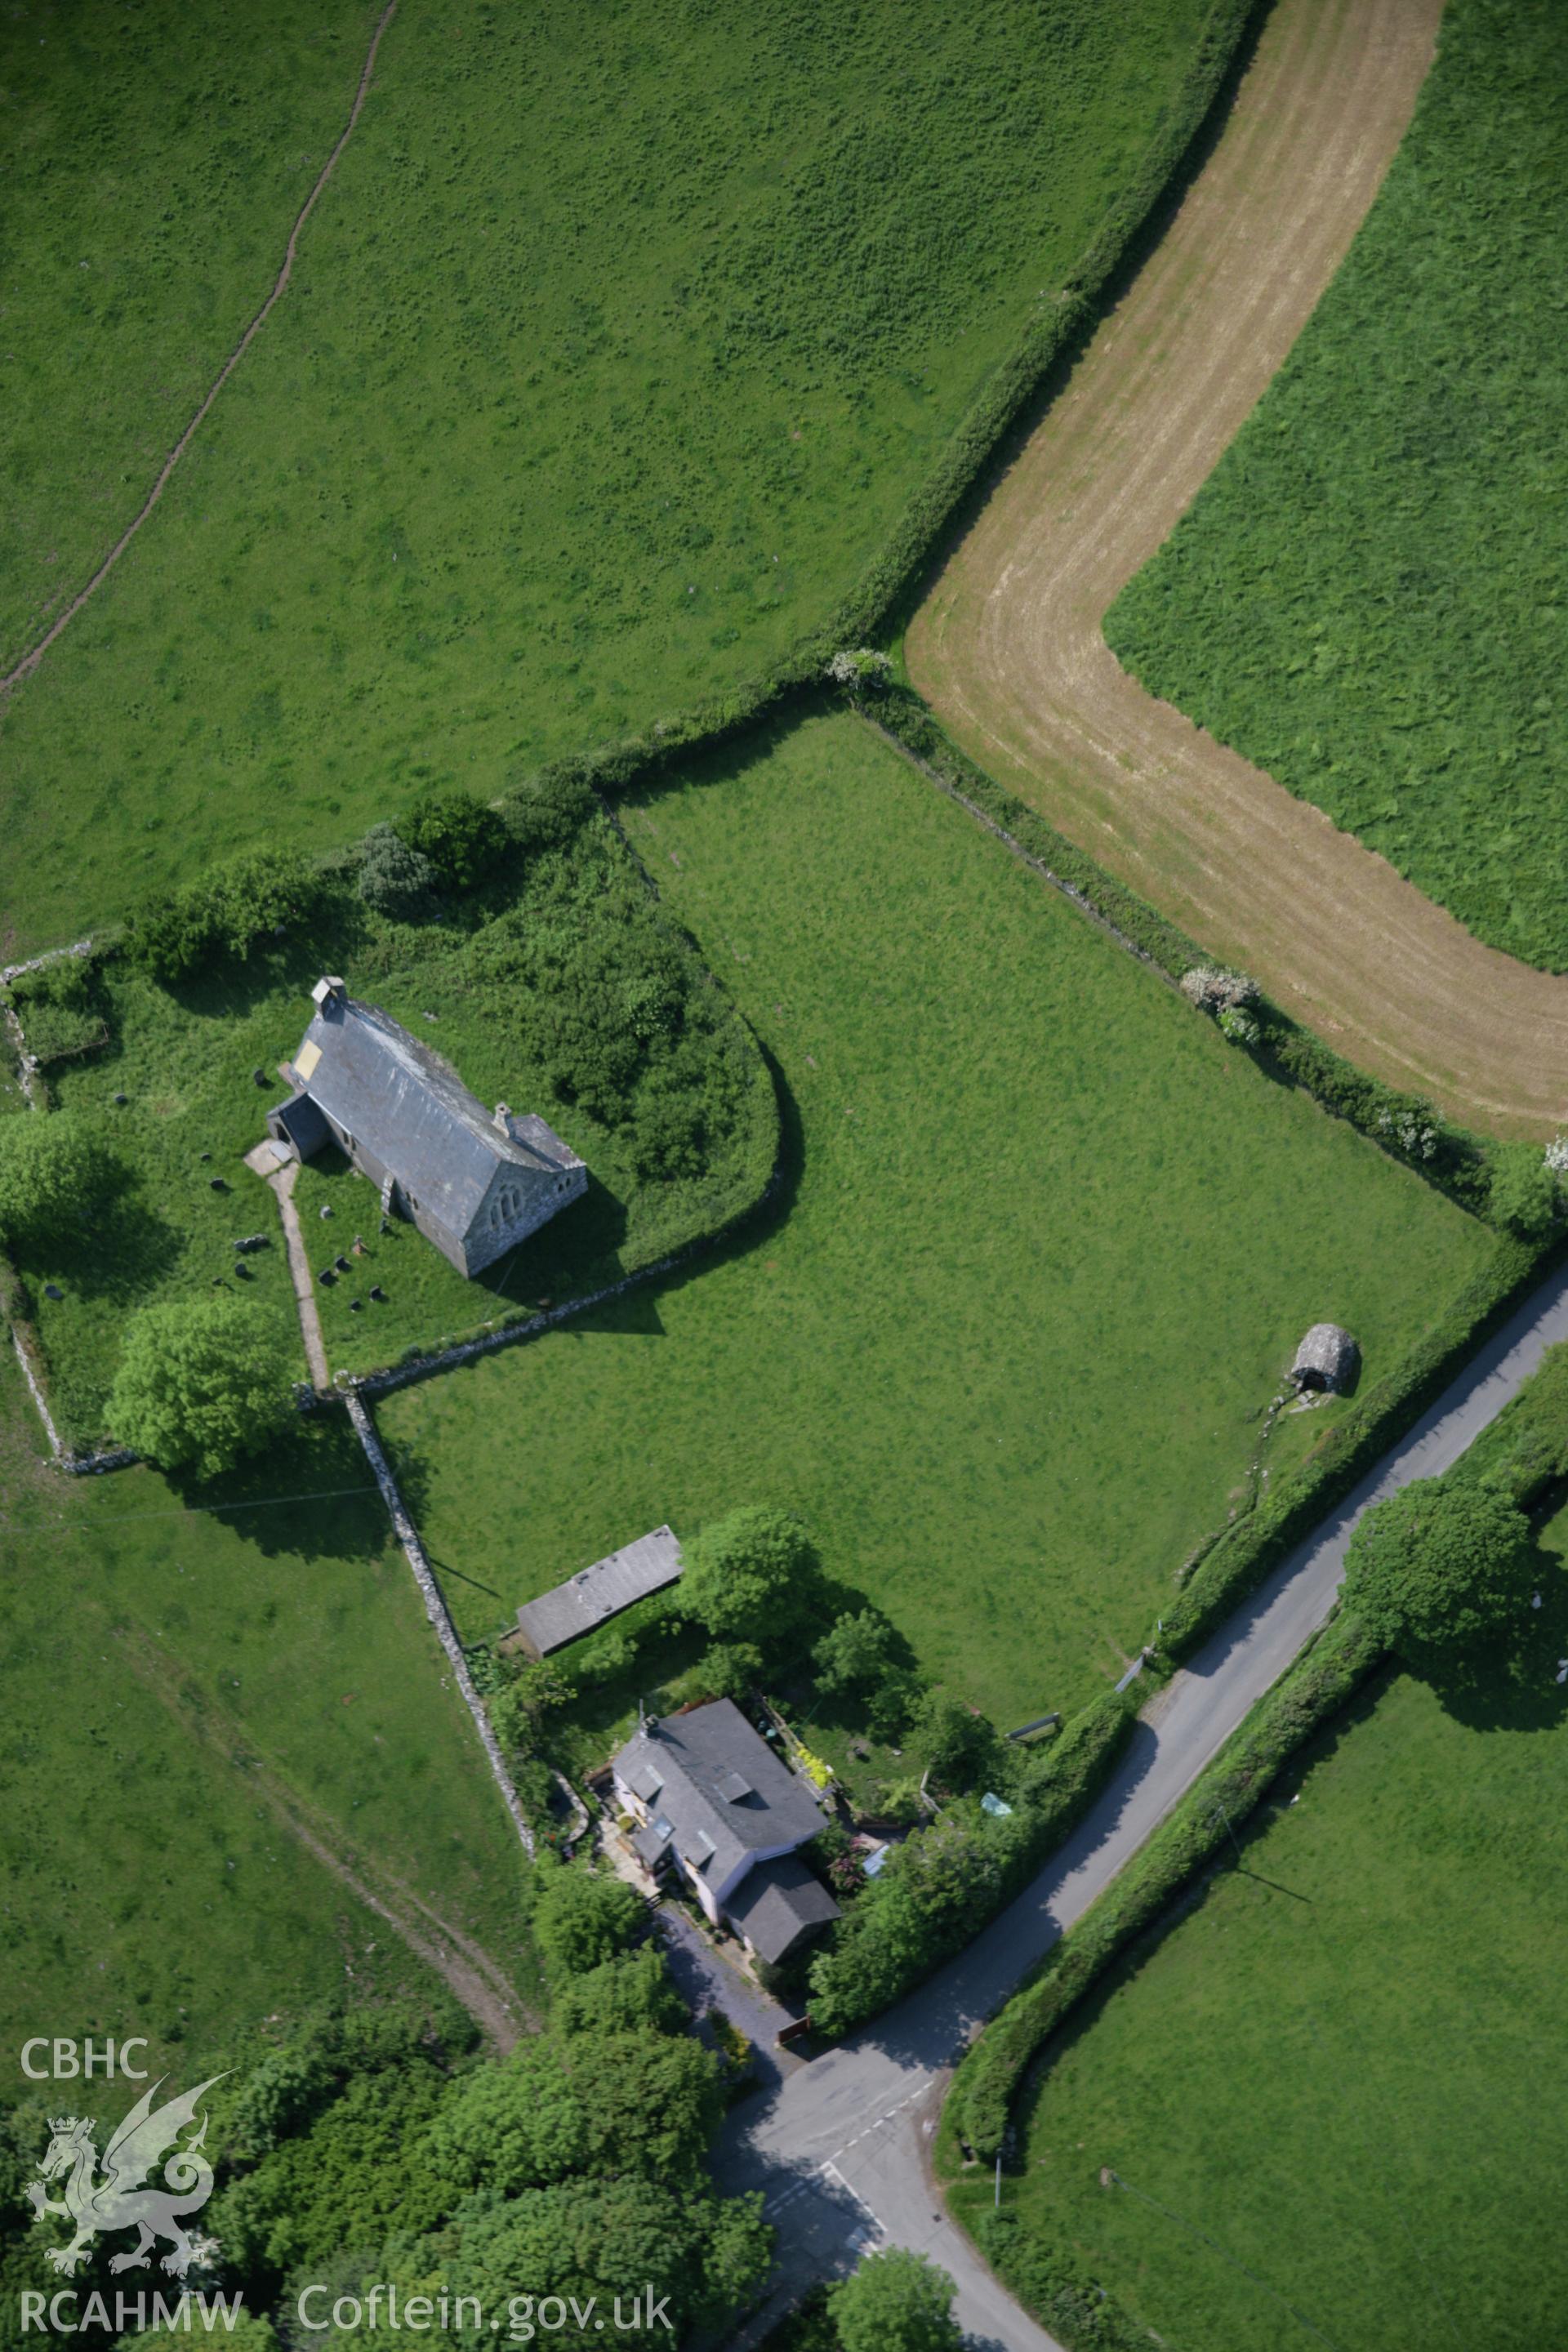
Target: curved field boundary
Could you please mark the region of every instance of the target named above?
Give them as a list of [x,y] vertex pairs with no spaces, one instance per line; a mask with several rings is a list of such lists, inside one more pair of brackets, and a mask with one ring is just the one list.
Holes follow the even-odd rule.
[[140,510],[79,593],[41,638],[0,681],[1,697],[36,669],[46,654],[107,578],[156,507],[181,458],[228,380],[287,288],[291,275],[300,233],[336,166],[356,126],[364,103],[382,37],[395,11],[398,0],[388,0],[373,36],[348,121],[292,226],[280,268],[268,296],[247,327],[169,456]]
[[1254,971],[1285,1010],[1392,1085],[1426,1094],[1463,1122],[1497,1132],[1544,1136],[1568,1116],[1568,979],[1541,973],[1483,946],[1354,838],[1140,687],[1114,660],[1100,630],[1109,604],[1166,538],[1289,352],[1370,206],[1407,123],[1433,53],[1442,0],[1278,0],[1219,141],[1161,241],[943,568],[908,634],[910,674],[961,745],[1112,872],[1216,953]]

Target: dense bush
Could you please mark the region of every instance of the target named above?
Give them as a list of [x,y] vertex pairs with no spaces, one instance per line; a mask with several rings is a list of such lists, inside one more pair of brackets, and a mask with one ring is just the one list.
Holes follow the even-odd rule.
[[500,814],[465,790],[450,788],[430,790],[419,795],[394,823],[395,836],[426,865],[439,882],[457,890],[468,890],[496,865],[510,842],[508,829]]
[[653,2028],[666,2033],[679,2033],[689,2024],[689,2013],[672,1980],[663,1954],[651,1945],[632,1953],[614,1957],[567,1980],[556,1990],[552,2021],[564,2034],[596,2031],[617,2032]]
[[701,1177],[742,1124],[753,1073],[731,1009],[663,915],[603,817],[571,835],[571,856],[543,851],[530,870],[525,901],[486,925],[463,957],[465,980],[482,1000],[501,1034],[511,1035],[558,1095],[624,1138],[637,1176],[654,1183]]
[[106,1027],[98,992],[96,964],[89,957],[68,954],[56,958],[35,971],[20,974],[8,986],[23,1025],[28,1050],[40,1064],[78,1055],[103,1038]]
[[526,855],[564,847],[598,811],[599,802],[589,782],[568,763],[545,768],[512,789],[502,803],[502,815],[511,838]]
[[918,1751],[927,1759],[932,1781],[938,1788],[955,1792],[972,1790],[1010,1774],[1019,1751],[1007,1748],[994,1727],[981,1712],[943,1690],[926,1692],[912,1708],[911,1736]]
[[857,1612],[842,1612],[815,1646],[813,1659],[818,1687],[828,1693],[868,1691],[882,1681],[894,1667],[897,1639],[893,1627],[880,1611],[868,1607]]
[[47,1244],[66,1244],[123,1180],[124,1171],[88,1121],[69,1112],[12,1117],[0,1122],[0,1240],[22,1254]]
[[220,957],[242,959],[282,928],[306,919],[320,902],[323,886],[321,874],[298,853],[277,848],[245,853],[216,866],[191,884],[144,904],[127,921],[131,952],[158,979],[167,982],[188,977]]
[[1535,1145],[1520,1143],[1493,1146],[1489,1175],[1489,1210],[1493,1221],[1527,1241],[1545,1239],[1557,1221],[1561,1205],[1558,1176]]
[[440,2174],[459,2190],[481,2186],[506,2198],[581,2176],[634,2175],[669,2185],[698,2186],[709,2141],[724,2106],[720,2065],[689,2034],[667,2032],[655,2024],[614,2029],[595,2019],[580,2031],[553,2030],[520,2042],[505,2060],[470,2074],[447,2102],[428,2137],[429,2158]]
[[[646,2295],[662,2306],[674,2342],[687,2341],[693,2327],[720,2328],[761,2285],[769,2267],[772,2233],[760,2216],[761,2196],[723,2198],[632,2177],[579,2179],[496,2203],[475,2205],[442,2268],[453,2293],[479,2296],[483,2308],[517,2315],[521,2305],[534,2311],[548,2297],[608,2311],[618,2296],[626,2313]],[[582,2328],[570,2320],[542,2339],[564,2352],[604,2352],[603,2318]]]
[[[564,1986],[552,2024],[500,2059],[472,2064],[468,2021],[441,2025],[375,2008],[306,2021],[282,2042],[241,2064],[233,2090],[218,2092],[220,2187],[212,2205],[226,2284],[242,2286],[255,2315],[277,2304],[288,2272],[352,2288],[359,2275],[397,2280],[400,2299],[428,2289],[432,2275],[517,2320],[516,2297],[573,2296],[667,2297],[670,2329],[683,2337],[693,2325],[720,2328],[763,2281],[772,2243],[756,2199],[716,2197],[706,2180],[705,2154],[723,2106],[722,2067],[697,2039],[659,1957],[652,1953],[603,1966]],[[374,2352],[396,2352],[384,2310],[362,2334]],[[590,2320],[587,2332],[551,2332],[563,2345],[602,2344]]]
[[107,1410],[109,1424],[116,1438],[163,1469],[189,1468],[203,1477],[216,1476],[246,1454],[267,1450],[292,1423],[294,1352],[283,1328],[270,1323],[242,1298],[219,1297],[194,1303],[176,1302],[144,1309],[131,1320]]
[[547,1660],[526,1662],[489,1701],[488,1710],[501,1744],[516,1757],[531,1756],[538,1750],[543,1727],[551,1717],[573,1703],[577,1691],[559,1666]]

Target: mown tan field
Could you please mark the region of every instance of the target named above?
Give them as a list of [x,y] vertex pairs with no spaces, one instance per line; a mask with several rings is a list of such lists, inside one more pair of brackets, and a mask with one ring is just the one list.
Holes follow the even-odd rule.
[[1483,946],[1351,835],[1140,687],[1107,649],[1100,623],[1118,593],[1166,538],[1285,358],[1371,205],[1412,111],[1434,50],[1442,0],[1279,0],[1241,83],[1231,119],[1163,238],[946,563],[908,635],[910,674],[961,743],[1052,822],[1218,954],[1257,973],[1278,1001],[1362,1065],[1491,1132],[1546,1135],[1568,1115],[1568,979],[1541,973]]

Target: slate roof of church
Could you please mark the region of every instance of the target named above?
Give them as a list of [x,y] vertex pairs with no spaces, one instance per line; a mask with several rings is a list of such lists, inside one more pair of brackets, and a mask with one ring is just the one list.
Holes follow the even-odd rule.
[[294,1058],[293,1074],[300,1089],[396,1177],[398,1185],[458,1236],[468,1234],[499,1168],[515,1170],[525,1195],[579,1163],[542,1119],[531,1116],[513,1117],[508,1134],[442,1056],[374,1005],[334,993],[320,1006]]

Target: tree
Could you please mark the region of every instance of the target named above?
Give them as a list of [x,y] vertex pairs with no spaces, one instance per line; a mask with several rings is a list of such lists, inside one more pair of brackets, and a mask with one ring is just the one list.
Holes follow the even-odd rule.
[[595,2026],[582,2032],[552,2032],[519,2042],[505,2061],[466,2076],[430,2132],[432,2159],[453,2182],[509,2197],[587,2173],[601,2178],[631,2173],[661,2183],[698,2186],[710,2138],[724,2105],[720,2064],[689,2033],[670,2034],[647,2026],[616,2032]]
[[900,2248],[867,2257],[850,2277],[830,2292],[829,2305],[843,2352],[959,2352],[963,2337],[951,2312],[955,2285],[951,2276],[921,2255]]
[[558,1666],[544,1659],[525,1663],[507,1686],[489,1702],[489,1714],[501,1742],[520,1755],[531,1755],[536,1751],[542,1727],[549,1716],[572,1703],[577,1696],[575,1688]]
[[816,1644],[813,1654],[817,1681],[825,1691],[835,1693],[868,1688],[881,1682],[894,1667],[892,1651],[895,1636],[891,1624],[878,1610],[868,1608],[857,1613],[842,1612]]
[[394,824],[397,838],[426,860],[440,880],[455,889],[468,889],[498,861],[509,844],[508,829],[499,814],[461,788],[432,789],[421,793]]
[[947,1693],[937,1691],[925,1694],[914,1707],[911,1736],[919,1751],[926,1757],[934,1779],[949,1789],[965,1790],[996,1759],[997,1734],[988,1719]]
[[246,1300],[219,1298],[197,1303],[177,1303],[145,1309],[132,1321],[107,1409],[108,1423],[119,1440],[163,1468],[192,1468],[202,1477],[216,1476],[247,1454],[267,1449],[289,1424],[295,1409],[289,1381],[293,1356],[284,1331]]
[[[453,2292],[479,2295],[482,2306],[509,2314],[515,2341],[519,2320],[532,2322],[548,2297],[565,2303],[546,2340],[566,2352],[604,2352],[604,2317],[618,2295],[627,2315],[638,2298],[646,2320],[650,2305],[658,2315],[647,2330],[659,2342],[680,2342],[695,2324],[717,2330],[765,2276],[773,2235],[760,2217],[761,2197],[731,2199],[674,2190],[664,2184],[629,2178],[612,2181],[575,2180],[490,2205],[477,2200],[457,2227],[455,2246],[440,2266]],[[595,2299],[599,2324],[578,2321],[570,2307]]]
[[361,899],[376,909],[395,918],[408,918],[421,910],[437,882],[437,869],[428,857],[399,837],[390,824],[383,823],[372,828],[363,843],[357,888]]
[[800,1616],[819,1570],[816,1555],[799,1519],[781,1511],[752,1506],[738,1508],[692,1541],[688,1548],[680,1591],[683,1607],[721,1642],[767,1643]]
[[536,1874],[533,1926],[540,1949],[549,1967],[562,1977],[579,1975],[627,1949],[642,1930],[645,1916],[641,1898],[625,1880],[579,1865],[541,1864]]
[[710,1648],[700,1660],[697,1672],[709,1693],[715,1697],[727,1697],[741,1704],[762,1677],[763,1663],[762,1653],[753,1643],[719,1643]]
[[1524,1239],[1542,1239],[1554,1224],[1559,1206],[1558,1175],[1549,1160],[1535,1145],[1505,1143],[1493,1148],[1489,1175],[1489,1203],[1492,1219]]
[[307,914],[321,897],[321,877],[297,851],[263,848],[226,860],[179,890],[160,895],[133,914],[128,926],[132,952],[155,977],[166,982],[184,977],[221,954],[243,959],[260,940],[270,940],[278,928]]
[[689,2011],[672,1979],[663,1953],[650,1944],[630,1955],[617,1955],[563,1984],[555,1994],[553,2021],[563,2032],[616,2032],[652,2029],[667,2033],[683,2033],[689,2022]]
[[61,1112],[10,1118],[0,1123],[0,1236],[15,1247],[26,1251],[75,1237],[83,1219],[113,1187],[122,1171],[89,1125],[77,1114]]
[[1451,1660],[1467,1647],[1494,1633],[1522,1607],[1529,1589],[1531,1535],[1528,1520],[1505,1494],[1488,1485],[1430,1479],[1414,1482],[1366,1513],[1352,1536],[1342,1591],[1343,1604],[1409,1663],[1421,1666]]

